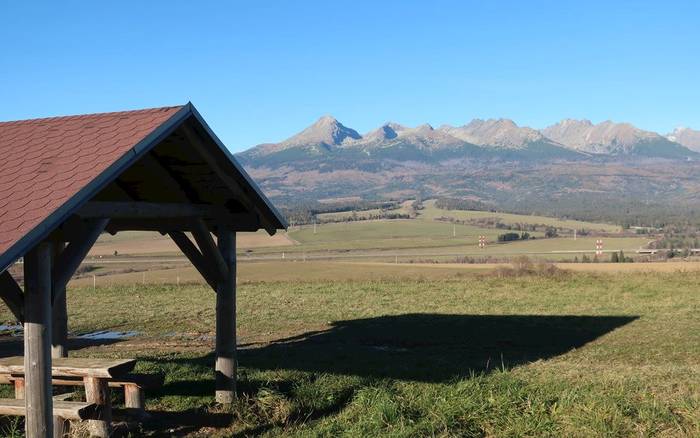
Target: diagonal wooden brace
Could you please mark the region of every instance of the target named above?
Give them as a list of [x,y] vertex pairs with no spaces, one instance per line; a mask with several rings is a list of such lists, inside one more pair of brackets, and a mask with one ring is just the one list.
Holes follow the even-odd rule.
[[24,295],[23,291],[12,276],[8,271],[4,271],[0,276],[0,297],[6,304],[18,322],[24,322]]
[[52,297],[54,303],[64,293],[66,285],[109,222],[109,218],[99,218],[86,221],[85,232],[80,240],[74,240],[63,250],[54,262],[53,272]]
[[208,265],[203,255],[195,245],[187,236],[183,231],[174,231],[167,233],[171,238],[199,272],[202,276],[212,288],[215,292],[217,289],[217,283],[215,275],[211,272],[209,263]]
[[192,233],[203,256],[208,261],[213,265],[214,272],[216,276],[217,283],[224,280],[228,274],[228,268],[225,261],[216,244],[204,221],[200,218],[193,220]]

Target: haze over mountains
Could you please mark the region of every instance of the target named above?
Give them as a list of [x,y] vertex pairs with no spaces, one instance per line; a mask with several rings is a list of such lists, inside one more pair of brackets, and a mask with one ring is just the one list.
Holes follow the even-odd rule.
[[541,130],[520,126],[508,119],[473,120],[462,126],[443,125],[435,128],[428,124],[411,127],[389,122],[363,135],[330,116],[323,116],[310,126],[283,142],[258,145],[237,155],[245,167],[260,181],[270,196],[283,203],[352,197],[365,200],[419,196],[425,197],[444,196],[463,197],[498,204],[567,197],[610,198],[617,196],[648,201],[676,199],[694,203],[700,190],[700,131],[680,127],[667,136],[644,130],[627,123],[604,122],[595,124],[587,120],[567,119]]

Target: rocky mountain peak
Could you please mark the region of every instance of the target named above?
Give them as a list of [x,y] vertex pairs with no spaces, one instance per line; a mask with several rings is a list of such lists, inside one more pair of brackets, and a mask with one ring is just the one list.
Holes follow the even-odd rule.
[[638,143],[664,140],[661,136],[653,132],[641,130],[629,123],[618,123],[608,120],[600,123],[594,124],[587,120],[578,120],[566,119],[554,125],[545,128],[542,132],[545,136],[567,147],[586,152],[601,154],[628,154]]
[[466,142],[478,145],[484,145],[495,146],[503,148],[515,149],[524,147],[529,143],[543,139],[542,134],[532,128],[524,127],[519,127],[513,120],[500,118],[502,119],[487,119],[489,120],[475,119],[461,127],[453,127],[446,125],[440,128],[445,132]]
[[696,152],[700,152],[700,131],[691,129],[686,127],[677,127],[670,133],[665,136],[671,141],[676,142]]
[[289,146],[317,144],[321,144],[328,147],[337,146],[350,141],[363,138],[358,132],[345,126],[332,116],[328,115],[324,115],[311,125],[299,133],[281,143]]

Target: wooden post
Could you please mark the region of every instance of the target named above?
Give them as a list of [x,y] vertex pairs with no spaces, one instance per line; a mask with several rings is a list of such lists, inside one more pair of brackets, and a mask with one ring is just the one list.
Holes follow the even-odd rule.
[[221,228],[218,234],[218,248],[227,266],[227,275],[218,285],[216,303],[216,362],[215,366],[216,376],[216,401],[223,404],[229,404],[233,402],[236,389],[236,264],[236,253],[235,232]]
[[[53,281],[53,298],[54,296],[52,311],[52,341],[51,354],[52,358],[62,358],[68,356],[67,339],[67,308],[65,284],[58,285]],[[62,438],[67,434],[69,426],[69,422],[58,416],[53,416],[53,428],[54,438]],[[65,242],[54,242],[53,247],[53,251],[52,266],[55,267],[56,261],[65,248]]]
[[84,377],[84,382],[86,401],[90,403],[94,403],[101,407],[100,412],[100,420],[89,420],[90,435],[95,437],[106,438],[110,436],[111,432],[111,402],[108,384],[106,379],[94,377]]
[[136,384],[128,384],[124,385],[124,389],[125,407],[132,411],[134,415],[140,418],[144,418],[146,416],[145,409],[145,397],[143,389]]
[[[53,291],[55,298],[52,311],[52,358],[60,358],[68,356],[67,339],[67,307],[66,300],[65,285],[57,285],[62,289]],[[54,261],[59,257],[65,246],[64,242],[54,243]]]
[[51,258],[52,254],[50,242],[41,242],[26,254],[24,259],[25,281],[24,365],[25,369],[25,401],[26,415],[25,432],[27,438],[44,438],[53,436],[51,369],[51,296],[52,291]]
[[25,399],[25,382],[23,378],[18,378],[14,380],[15,398],[17,399]]

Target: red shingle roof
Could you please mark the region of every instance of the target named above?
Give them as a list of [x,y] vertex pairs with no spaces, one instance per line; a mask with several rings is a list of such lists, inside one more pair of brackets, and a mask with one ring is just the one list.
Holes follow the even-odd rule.
[[4,122],[0,122],[0,255],[4,252],[119,159],[183,107],[165,107],[154,109]]

